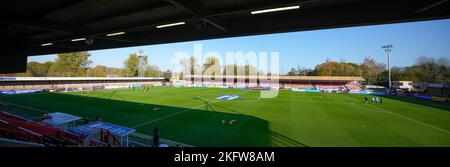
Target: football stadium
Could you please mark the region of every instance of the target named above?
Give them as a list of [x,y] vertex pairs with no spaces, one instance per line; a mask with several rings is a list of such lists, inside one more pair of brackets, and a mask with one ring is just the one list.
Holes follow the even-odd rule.
[[[84,125],[83,118],[97,119],[117,126],[133,129],[133,133],[127,135],[127,146],[150,146],[153,128],[157,127],[161,129],[161,142],[171,146],[266,146],[289,147],[354,146],[449,146],[450,137],[449,104],[423,99],[379,95],[375,92],[348,93],[352,90],[359,91],[363,89],[358,83],[363,78],[353,77],[281,77],[278,97],[271,99],[260,98],[260,92],[267,90],[266,87],[256,85],[252,87],[247,83],[225,83],[220,86],[212,82],[202,84],[185,81],[180,85],[172,84],[160,78],[141,78],[142,80],[126,80],[122,78],[98,79],[93,78],[82,80],[78,78],[4,78],[2,89],[14,86],[17,91],[8,95],[0,96],[3,110],[29,120],[48,120],[42,116],[57,113],[65,113],[79,118],[74,124]],[[383,98],[382,103],[364,102],[366,96]],[[28,88],[29,91],[19,91],[19,87],[23,89]],[[70,129],[69,132],[76,133],[75,129]],[[29,93],[30,89],[37,92]],[[35,138],[28,137],[32,142]],[[112,129],[113,134],[118,129]],[[73,83],[68,85],[63,82]]]
[[67,0],[63,1],[43,0],[37,2],[26,0],[0,1],[0,35],[2,48],[0,52],[0,146],[25,147],[450,147],[450,59],[449,53],[450,3],[446,0],[412,1],[370,0],[288,0],[281,1],[265,0],[191,0]]

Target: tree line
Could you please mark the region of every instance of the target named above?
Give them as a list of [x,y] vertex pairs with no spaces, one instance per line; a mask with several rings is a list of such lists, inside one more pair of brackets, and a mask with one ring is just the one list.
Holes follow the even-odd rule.
[[[130,54],[128,58],[124,62],[124,68],[119,68],[109,67],[101,65],[96,65],[95,67],[91,67],[92,61],[88,58],[92,55],[88,52],[74,52],[72,53],[64,53],[58,54],[56,59],[53,61],[48,61],[43,63],[35,62],[27,62],[27,71],[23,73],[7,74],[2,74],[2,76],[32,77],[137,77],[139,69],[138,68],[139,59],[137,54],[135,53]],[[154,65],[148,65],[148,57],[144,55],[144,60],[143,64],[145,69],[144,77],[162,77],[164,74],[164,72],[160,70],[158,66]]]
[[[139,57],[137,53],[132,53],[124,62],[124,68],[116,68],[99,65],[90,68],[92,61],[88,58],[92,55],[88,52],[75,52],[71,53],[64,53],[58,54],[55,60],[42,63],[36,62],[28,62],[26,73],[6,74],[1,76],[18,76],[41,77],[137,77],[139,74]],[[302,67],[293,68],[285,75],[292,76],[361,76],[366,80],[366,84],[388,85],[388,73],[386,65],[377,61],[370,57],[365,57],[360,64],[349,62],[345,62],[344,60],[334,61],[327,59],[324,63],[317,65],[314,69],[310,69]],[[391,67],[391,73],[392,81],[396,81],[405,80],[420,83],[424,82],[429,83],[449,83],[450,69],[450,60],[444,57],[435,59],[428,57],[419,57],[413,65],[405,67],[401,67],[395,66]],[[250,65],[238,65],[234,64],[222,65],[218,58],[214,56],[210,56],[205,58],[201,65],[196,57],[189,57],[181,60],[179,64],[190,69],[182,71],[179,77],[183,77],[183,73],[194,75],[192,74],[201,73],[213,75],[221,74],[234,75],[250,75],[263,74],[263,71],[258,71],[257,67]],[[145,70],[143,76],[148,77],[163,77],[165,72],[155,65],[148,65],[148,57],[144,55],[142,65]]]
[[[296,68],[291,68],[287,75],[294,76],[360,76],[364,78],[367,84],[388,85],[388,74],[387,65],[379,62],[370,57],[365,57],[361,64],[346,62],[341,60],[340,62],[328,60],[321,64],[317,65],[314,69],[300,68],[300,65]],[[391,67],[391,77],[392,81],[412,81],[418,83],[449,83],[450,69],[450,60],[444,57],[436,59],[422,56],[422,57],[417,58],[415,64],[405,67],[401,67],[395,66]]]
[[221,74],[230,75],[253,75],[262,74],[262,71],[258,71],[257,67],[250,65],[241,65],[233,64],[223,65],[220,61],[218,57],[214,56],[209,56],[205,58],[203,64],[200,63],[197,57],[191,56],[192,57],[187,57],[180,60],[180,64],[183,69],[180,73],[180,79],[183,78],[183,75],[194,75],[198,74],[211,75],[223,75]]

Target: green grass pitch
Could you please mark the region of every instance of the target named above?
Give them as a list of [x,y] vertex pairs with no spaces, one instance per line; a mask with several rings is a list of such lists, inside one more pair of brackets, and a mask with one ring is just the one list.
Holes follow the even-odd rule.
[[[383,97],[383,104],[364,104],[364,95],[308,93],[285,91],[280,91],[276,98],[268,99],[259,98],[260,92],[256,90],[247,90],[208,88],[192,88],[154,87],[145,93],[142,88],[134,90],[130,89],[102,90],[85,92],[51,93],[0,96],[0,101],[5,102],[6,109],[31,117],[41,115],[45,112],[63,112],[93,119],[98,115],[104,121],[135,128],[140,133],[151,135],[153,128],[157,125],[161,130],[161,137],[167,139],[195,146],[293,146],[297,147],[310,146],[450,146],[450,105],[423,100],[388,97]],[[242,98],[227,101],[215,99],[222,94],[229,94],[242,96]]]

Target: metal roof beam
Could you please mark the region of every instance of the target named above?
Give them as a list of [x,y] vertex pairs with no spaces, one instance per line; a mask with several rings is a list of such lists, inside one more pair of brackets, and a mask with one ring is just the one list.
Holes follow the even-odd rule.
[[168,2],[187,11],[189,13],[195,17],[208,23],[221,30],[225,32],[229,32],[229,30],[223,26],[219,24],[215,21],[213,21],[214,19],[203,17],[202,16],[210,15],[214,13],[210,11],[206,8],[205,8],[203,4],[200,4],[192,2],[188,2],[181,0],[165,0]]

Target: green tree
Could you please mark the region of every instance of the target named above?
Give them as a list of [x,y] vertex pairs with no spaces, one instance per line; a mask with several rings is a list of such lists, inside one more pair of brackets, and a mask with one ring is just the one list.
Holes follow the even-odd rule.
[[41,63],[37,62],[28,62],[27,65],[27,73],[34,77],[44,77],[48,76],[49,69],[50,69],[53,64],[52,62]]
[[98,65],[93,68],[89,70],[89,74],[87,74],[91,77],[106,77],[107,75],[107,73],[108,67],[100,65]]
[[378,75],[377,67],[377,63],[373,58],[369,57],[365,57],[362,64],[360,65],[362,73],[362,75],[366,80],[369,83],[367,84],[371,84],[375,83],[376,79]]
[[405,67],[405,69],[402,73],[402,80],[410,80],[414,82],[438,83],[448,83],[449,81],[450,72],[449,63],[447,58],[439,58],[436,60],[432,58],[423,56],[418,58],[417,58],[416,62],[413,66]]
[[296,76],[297,74],[297,70],[295,68],[291,68],[289,72],[286,74],[289,76]]
[[230,65],[226,65],[223,70],[223,73],[227,75],[235,75],[233,76],[240,75],[257,75],[259,72],[260,74],[263,73],[259,71],[258,72],[256,67],[252,65],[239,66],[235,64],[228,64]]
[[237,69],[237,65],[235,64],[228,64],[230,65],[226,65],[223,70],[223,74],[228,75],[235,75],[233,76],[237,75],[238,71]]
[[358,64],[354,63],[348,63],[343,61],[339,62],[331,61],[332,60],[328,60],[324,63],[320,64],[316,66],[314,70],[306,69],[305,69],[298,74],[302,75],[306,74],[312,76],[358,76],[362,75],[361,67]]
[[211,75],[216,75],[220,74],[220,68],[221,70],[220,61],[216,56],[209,56],[205,58],[205,61],[203,65],[203,72],[201,73]]
[[202,67],[200,67],[198,58],[194,56],[189,57],[183,58],[180,62],[181,67],[182,65],[183,70],[183,74],[187,76],[190,75],[200,74],[201,73],[200,68]]
[[[124,63],[125,68],[126,72],[126,76],[131,77],[137,77],[139,73],[139,68],[138,70],[139,64],[139,58],[137,53],[133,53],[129,55],[128,59],[125,60]],[[146,66],[147,65],[148,57],[146,56],[144,56],[143,59],[144,62],[142,63]]]
[[89,69],[89,64],[93,63],[88,59],[91,55],[87,52],[73,52],[71,53],[66,53],[58,54],[58,57],[53,64],[50,69],[50,73],[55,76],[72,77],[79,77],[86,76],[88,67]]
[[165,74],[159,69],[159,67],[155,65],[150,65],[148,66],[147,66],[145,74],[146,77],[161,77]]

